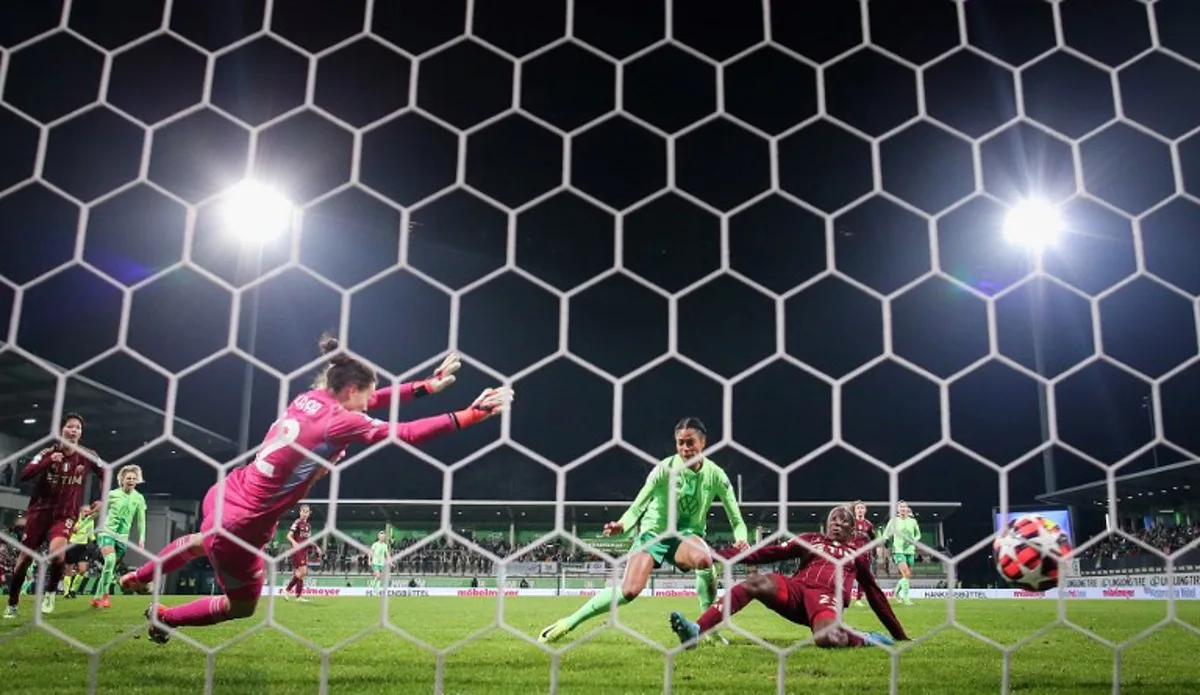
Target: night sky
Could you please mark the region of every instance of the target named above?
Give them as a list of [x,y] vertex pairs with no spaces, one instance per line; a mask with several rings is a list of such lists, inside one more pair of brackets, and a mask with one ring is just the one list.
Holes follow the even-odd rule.
[[[511,380],[519,394],[513,416],[431,444],[425,452],[447,465],[494,445],[451,475],[455,499],[555,500],[557,470],[566,466],[566,500],[629,499],[641,485],[650,462],[670,453],[673,422],[692,414],[709,424],[712,458],[743,481],[747,501],[803,500],[889,499],[889,470],[903,465],[898,492],[905,499],[963,502],[947,530],[960,550],[989,532],[1000,486],[995,466],[1007,466],[1010,504],[1030,504],[1045,488],[1040,447],[1054,447],[1058,488],[1105,478],[1105,465],[1125,464],[1120,473],[1196,458],[1200,243],[1200,2],[1073,1],[655,2],[644,0],[320,0],[176,0],[167,18],[163,0],[128,0],[119,13],[79,0],[64,20],[61,2],[0,2],[0,324],[19,348],[165,409],[169,374],[179,373],[175,414],[236,440],[242,373],[250,331],[244,308],[258,296],[253,442],[276,416],[281,395],[302,391],[312,378],[318,334],[331,329],[391,377],[423,376],[450,347],[467,358],[457,387],[403,410],[405,420],[466,405],[483,387]],[[294,233],[264,249],[261,267],[222,230],[220,192],[248,175],[278,188],[304,210]],[[341,496],[441,499],[443,472],[394,447],[372,453],[340,477]],[[1000,236],[1006,207],[1030,195],[1061,205],[1069,230],[1038,267]],[[152,491],[198,500],[215,474],[202,460],[159,461],[165,443],[139,455]],[[1041,383],[1051,390],[1052,437],[1043,441],[1037,412]],[[1081,531],[1099,531],[1104,517],[1080,515]]]

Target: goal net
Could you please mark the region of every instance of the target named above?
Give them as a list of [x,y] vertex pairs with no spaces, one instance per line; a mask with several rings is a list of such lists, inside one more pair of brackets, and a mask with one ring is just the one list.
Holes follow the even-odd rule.
[[[984,665],[955,692],[994,692],[1056,677],[1052,689],[1111,679],[1113,688],[1162,672],[1151,653],[1197,637],[1200,572],[1200,439],[1194,426],[1200,274],[1200,15],[1190,2],[781,2],[382,0],[133,2],[120,17],[101,3],[68,0],[0,8],[0,408],[0,537],[5,578],[31,557],[29,593],[0,628],[0,643],[31,685],[100,691],[148,674],[209,692],[291,683],[297,690],[354,688],[381,649],[402,661],[377,688],[444,691],[605,689],[572,665],[609,663],[628,650],[656,664],[620,688],[675,691],[735,660],[784,693],[827,668],[896,692],[919,664],[938,682],[960,677],[937,671],[962,653]],[[419,448],[391,440],[352,451],[308,492],[315,546],[299,591],[329,618],[285,604],[296,566],[286,514],[266,557],[263,597],[253,618],[175,632],[168,652],[145,652],[143,602],[120,595],[90,616],[80,605],[105,594],[101,555],[75,554],[60,585],[45,537],[22,546],[31,463],[75,412],[102,469],[83,498],[107,507],[123,465],[139,465],[149,509],[117,568],[137,568],[174,539],[198,530],[205,491],[257,454],[263,433],[320,369],[314,339],[326,330],[392,385],[428,377],[451,352],[464,362],[452,388],[378,415],[403,422],[466,406],[484,387],[512,386],[518,395],[511,413]],[[605,534],[674,445],[672,427],[686,416],[707,424],[706,454],[730,479],[708,517],[708,545],[729,548],[741,538],[726,513],[736,503],[757,548],[823,529],[830,508],[861,499],[879,530],[906,500],[922,526],[912,566],[902,571],[880,537],[864,552],[913,639],[845,664],[816,649],[809,630],[751,610],[725,624],[731,657],[692,659],[665,622],[674,609],[695,618],[695,573],[656,566],[633,605],[609,611],[554,645],[539,642],[539,630],[605,587],[621,587],[631,539]],[[1028,510],[1060,520],[1075,548],[1060,590],[1028,593],[1003,585],[990,555],[997,528]],[[154,600],[171,606],[221,589],[205,560],[155,583]],[[287,676],[252,668],[261,651],[303,653]],[[764,568],[719,560],[721,593]],[[837,591],[844,623],[875,631],[874,616]],[[674,510],[660,541],[673,550],[684,535]],[[733,672],[712,682],[710,690],[739,689]],[[384,540],[388,559],[375,568],[370,546]],[[61,668],[39,656],[48,649],[69,654]],[[670,473],[670,507],[687,485]]]

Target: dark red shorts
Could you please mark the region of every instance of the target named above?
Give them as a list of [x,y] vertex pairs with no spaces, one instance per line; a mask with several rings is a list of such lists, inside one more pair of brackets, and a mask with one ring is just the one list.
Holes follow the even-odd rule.
[[291,561],[294,568],[308,567],[308,548],[307,547],[295,552],[291,557]]
[[777,574],[772,574],[776,587],[776,594],[767,606],[781,616],[795,623],[811,627],[819,620],[837,618],[839,612],[835,594],[825,590],[805,586],[787,577]]
[[53,513],[41,512],[28,513],[20,543],[35,552],[42,544],[57,538],[67,539],[70,535],[75,521],[74,517],[62,518],[56,518]]

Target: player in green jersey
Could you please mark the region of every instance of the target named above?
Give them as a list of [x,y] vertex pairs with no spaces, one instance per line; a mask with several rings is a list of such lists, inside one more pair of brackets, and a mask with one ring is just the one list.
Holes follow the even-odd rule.
[[32,595],[35,593],[34,589],[37,579],[37,573],[38,561],[32,560],[29,566],[29,571],[26,579],[21,588],[21,593],[27,595]]
[[382,591],[382,581],[386,563],[391,550],[386,540],[386,531],[379,531],[376,542],[370,547],[371,562],[371,567],[374,577],[371,585],[378,591]]
[[92,553],[91,545],[95,540],[95,516],[92,511],[91,505],[82,505],[79,515],[72,528],[72,532],[68,540],[69,544],[65,558],[66,562],[65,593],[64,598],[71,599],[77,598],[77,591],[82,588],[85,581]]
[[912,574],[912,566],[915,562],[916,544],[921,536],[919,525],[906,502],[900,501],[897,508],[897,516],[891,519],[883,532],[883,536],[891,547],[894,560],[902,577],[896,585],[895,595],[906,605],[914,605],[909,597],[910,581]]
[[[712,552],[704,540],[709,510],[714,499],[720,498],[732,526],[737,549],[748,549],[748,534],[729,478],[722,469],[702,454],[707,441],[707,430],[698,418],[684,418],[675,427],[676,455],[663,460],[649,475],[645,484],[629,508],[619,520],[605,524],[604,535],[630,534],[634,537],[620,590],[608,586],[597,593],[576,612],[544,628],[539,635],[539,642],[548,643],[559,640],[587,620],[608,612],[615,598],[617,606],[629,603],[639,596],[645,587],[653,570],[668,562],[681,570],[696,572],[697,590],[703,610],[715,602],[717,594],[717,571],[713,565]],[[667,531],[672,478],[676,493],[676,525],[678,537],[661,538]]]
[[103,529],[97,533],[97,540],[104,563],[102,572],[91,605],[96,608],[111,608],[109,588],[112,583],[117,560],[124,556],[129,534],[136,518],[139,535],[138,546],[145,546],[146,526],[145,522],[146,504],[143,496],[134,488],[144,482],[140,466],[128,465],[121,468],[117,477],[120,486],[109,493]]

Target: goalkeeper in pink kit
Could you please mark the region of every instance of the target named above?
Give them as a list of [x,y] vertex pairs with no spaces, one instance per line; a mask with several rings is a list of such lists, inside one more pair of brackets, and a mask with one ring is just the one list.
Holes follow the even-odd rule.
[[[202,598],[184,605],[168,608],[159,604],[154,615],[148,610],[150,640],[164,644],[170,637],[165,627],[206,626],[253,615],[264,585],[264,559],[259,553],[274,535],[279,518],[306,496],[311,487],[328,471],[318,460],[340,462],[350,444],[379,442],[391,436],[416,446],[505,412],[512,400],[513,392],[506,388],[487,389],[465,410],[393,425],[367,416],[363,411],[388,407],[396,397],[401,403],[442,390],[453,383],[460,363],[456,355],[448,357],[429,380],[376,390],[376,374],[371,367],[338,351],[337,340],[325,336],[321,342],[322,354],[333,354],[316,388],[295,398],[281,418],[272,425],[254,461],[234,471],[208,491],[204,499],[202,532],[178,538],[159,553],[163,575],[177,570],[193,559],[207,555],[225,595]],[[147,594],[156,567],[153,562],[121,577],[124,590]],[[242,542],[213,532],[219,528]]]

